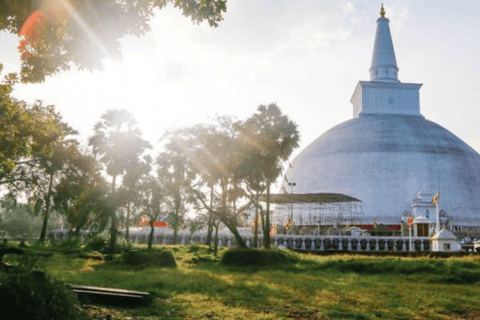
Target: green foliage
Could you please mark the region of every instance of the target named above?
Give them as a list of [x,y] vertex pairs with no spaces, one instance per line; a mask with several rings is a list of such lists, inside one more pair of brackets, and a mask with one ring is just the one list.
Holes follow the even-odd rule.
[[298,262],[298,259],[294,256],[282,250],[263,250],[257,249],[244,248],[240,249],[232,249],[227,251],[222,255],[221,262],[222,264],[232,266],[252,266],[273,267],[271,268],[293,264]]
[[[242,133],[241,138],[244,156],[242,158],[242,164],[240,169],[241,175],[245,181],[250,193],[258,195],[261,192],[266,192],[266,201],[265,220],[263,224],[265,249],[270,247],[270,191],[271,185],[278,177],[282,172],[284,163],[287,161],[294,149],[298,147],[300,136],[297,128],[297,124],[284,115],[274,102],[266,106],[262,105],[259,106],[256,113],[246,120],[241,129]],[[263,210],[256,196],[251,198],[257,208]]]
[[[42,216],[34,214],[30,205],[13,203],[8,196],[1,201],[1,205],[4,210],[4,215],[1,223],[0,224],[0,230],[4,233],[12,237],[23,237],[36,239],[40,235],[40,231],[42,227]],[[47,231],[51,231],[56,227],[56,223],[51,220],[47,227]],[[57,218],[59,214],[53,213],[53,218]]]
[[82,245],[80,237],[78,236],[72,235],[74,236],[69,236],[62,240],[54,243],[54,247],[62,251],[67,252],[78,252],[82,249]]
[[174,230],[174,240],[176,242],[177,230],[185,224],[185,216],[187,212],[187,204],[189,196],[189,191],[196,175],[191,166],[188,159],[185,155],[185,146],[187,143],[182,137],[170,134],[167,142],[164,148],[166,150],[159,154],[157,160],[158,168],[157,173],[160,183],[164,189],[168,212],[167,221]]
[[65,169],[60,180],[56,186],[54,196],[54,208],[61,213],[66,216],[68,222],[77,233],[88,228],[90,233],[96,233],[101,232],[106,228],[108,216],[111,209],[110,200],[107,196],[108,192],[108,187],[107,183],[100,173],[100,167],[92,155],[75,152],[70,159],[69,165]]
[[123,255],[124,262],[129,265],[137,267],[146,267],[154,265],[154,266],[167,267],[176,267],[177,265],[174,257],[172,252],[163,250],[148,250],[142,249],[140,250],[133,250],[125,252]]
[[[116,59],[121,57],[121,48],[119,39],[126,35],[142,35],[149,31],[149,21],[158,8],[163,8],[167,3],[171,3],[182,11],[185,16],[197,23],[205,20],[212,26],[217,26],[222,19],[222,15],[226,10],[226,0],[157,0],[123,1],[110,0],[94,1],[42,1],[19,0],[17,1],[0,1],[0,30],[24,35],[19,48],[22,54],[22,82],[42,82],[47,77],[74,66],[80,69],[99,70],[103,67],[102,60],[107,58]],[[38,22],[24,25],[32,15],[39,15]]]
[[8,315],[8,319],[25,319],[40,320],[59,319],[57,320],[85,319],[76,307],[77,301],[75,296],[63,283],[50,278],[41,272],[29,270],[18,266],[14,272],[0,272],[0,309],[3,315]]
[[103,234],[98,234],[88,239],[88,240],[85,247],[85,250],[101,251],[105,249],[107,246],[108,242],[107,235]]
[[117,239],[117,231],[116,220],[117,222],[116,210],[119,206],[119,202],[116,196],[116,181],[117,177],[122,177],[130,169],[139,165],[141,156],[151,145],[141,137],[141,133],[132,114],[125,110],[109,110],[101,116],[101,120],[94,125],[94,134],[89,140],[89,145],[92,146],[93,152],[105,166],[107,174],[112,176],[111,197],[110,209],[109,211],[111,224],[109,250],[113,252],[115,250]]
[[[65,125],[61,122],[61,118],[55,110],[53,106],[44,106],[41,101],[36,101],[32,106],[11,96],[14,86],[17,82],[16,77],[12,74],[5,76],[4,80],[0,82],[0,185],[10,184],[11,185],[19,181],[27,181],[26,170],[31,168],[32,163],[30,160],[33,155],[40,153],[46,154],[50,152],[53,144],[57,139],[63,135]],[[20,162],[25,165],[20,171],[17,167]],[[0,72],[3,67],[0,63]]]
[[244,142],[245,153],[244,162],[242,169],[247,173],[247,181],[256,189],[263,183],[264,186],[274,182],[281,172],[284,162],[287,161],[294,149],[298,147],[300,136],[297,128],[297,124],[288,118],[288,116],[283,114],[280,109],[274,102],[266,106],[262,105],[259,106],[256,113],[246,120],[242,127],[242,138]]

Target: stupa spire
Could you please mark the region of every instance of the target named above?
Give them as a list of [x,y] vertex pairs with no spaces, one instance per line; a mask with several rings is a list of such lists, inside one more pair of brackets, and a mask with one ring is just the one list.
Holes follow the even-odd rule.
[[382,3],[380,12],[380,16],[377,20],[377,26],[374,47],[370,72],[370,77],[371,81],[384,82],[399,82],[398,77],[398,69],[391,35],[389,25],[389,21],[385,16],[385,10]]
[[383,3],[382,3],[380,12],[380,16],[381,18],[385,18],[385,14],[386,12],[384,8]]

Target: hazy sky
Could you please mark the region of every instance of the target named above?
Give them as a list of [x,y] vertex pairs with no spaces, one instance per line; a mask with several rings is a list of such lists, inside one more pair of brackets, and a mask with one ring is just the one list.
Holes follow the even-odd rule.
[[[159,12],[151,22],[151,32],[142,38],[130,37],[123,39],[123,62],[107,62],[103,72],[72,71],[61,73],[42,84],[19,85],[14,93],[16,97],[31,102],[37,99],[56,106],[68,123],[81,132],[83,142],[92,134],[93,125],[107,109],[128,109],[134,114],[148,140],[155,144],[165,129],[202,122],[217,114],[235,116],[242,120],[256,111],[257,105],[276,102],[287,115],[298,124],[301,135],[301,146],[296,154],[329,128],[352,117],[351,96],[359,80],[368,80],[376,23],[381,2],[365,0],[228,0],[227,13],[218,28],[211,28],[206,24],[194,25],[171,6]],[[444,126],[480,152],[480,127],[477,123],[480,115],[480,1],[391,0],[384,3],[390,23],[398,65],[400,82],[424,83],[420,92],[421,112],[426,118]],[[8,71],[19,71],[18,37],[0,33],[0,59]]]

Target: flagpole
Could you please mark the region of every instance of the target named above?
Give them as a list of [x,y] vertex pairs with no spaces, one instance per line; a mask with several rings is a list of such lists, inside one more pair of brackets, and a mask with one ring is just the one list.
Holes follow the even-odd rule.
[[411,251],[413,251],[412,242],[412,228],[410,224],[409,229],[409,251],[413,252]]
[[440,232],[440,225],[439,208],[439,203],[437,199],[436,206],[436,212],[437,226],[436,224],[437,231],[436,231],[437,233]]

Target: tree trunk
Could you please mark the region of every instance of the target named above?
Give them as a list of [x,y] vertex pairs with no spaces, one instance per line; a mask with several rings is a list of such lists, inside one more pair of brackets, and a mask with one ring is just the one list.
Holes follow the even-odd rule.
[[207,236],[205,242],[205,244],[209,246],[210,249],[212,249],[211,246],[212,237],[214,226],[213,218],[210,215],[208,223]]
[[112,206],[113,206],[111,216],[111,230],[110,237],[109,250],[112,254],[115,250],[117,233],[116,226],[116,205],[115,192],[116,176],[113,176],[112,183],[112,197],[113,201]]
[[259,208],[255,207],[255,212],[254,229],[254,238],[253,243],[254,241],[253,247],[256,248],[258,247],[258,209]]
[[176,244],[178,231],[178,227],[174,227],[173,240],[173,244]]
[[48,223],[49,214],[50,206],[50,199],[52,191],[53,179],[54,173],[50,174],[50,178],[47,196],[46,197],[46,204],[44,218],[42,227],[39,241],[43,242],[45,239],[46,235],[46,231]]
[[227,228],[231,231],[235,238],[238,244],[241,248],[245,248],[247,247],[245,241],[239,233],[238,230],[235,225],[230,224],[230,222],[224,219],[220,222],[223,222]]
[[227,188],[225,182],[222,186],[222,211],[220,215],[220,219],[227,227],[232,233],[237,241],[239,246],[242,248],[246,248],[247,247],[245,241],[239,233],[237,227],[236,222],[231,222],[228,218],[226,214],[227,202]]
[[130,215],[130,202],[128,202],[127,206],[127,210],[126,227],[126,231],[125,238],[127,242],[130,242],[129,237],[129,231]]
[[213,191],[214,193],[213,187],[211,187],[210,194],[209,214],[208,227],[207,234],[206,243],[209,247],[210,251],[211,249],[211,242],[214,224],[213,209]]
[[218,246],[218,233],[219,223],[218,223],[216,224],[215,225],[215,229],[214,246],[214,256],[217,256]]
[[150,221],[150,226],[151,228],[149,236],[148,245],[148,249],[151,249],[152,248],[154,232],[154,220],[152,221]]
[[270,181],[267,181],[267,192],[265,220],[265,232],[264,236],[265,248],[268,249],[270,248]]

